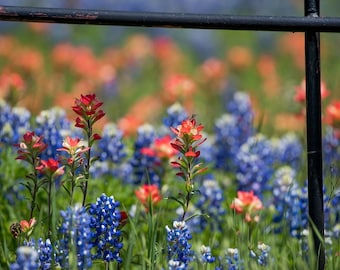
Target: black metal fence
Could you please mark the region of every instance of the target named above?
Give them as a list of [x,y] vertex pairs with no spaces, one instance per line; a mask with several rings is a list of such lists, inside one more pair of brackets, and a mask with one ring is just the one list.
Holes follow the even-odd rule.
[[322,143],[321,99],[320,86],[320,32],[340,32],[340,18],[328,17],[320,18],[320,7],[319,0],[305,0],[305,17],[259,16],[240,16],[205,14],[190,14],[146,12],[142,13],[115,11],[67,9],[0,6],[0,21],[17,21],[74,24],[109,25],[149,27],[182,28],[240,30],[267,31],[305,32],[305,59],[306,87],[307,156],[308,168],[308,194],[310,222],[313,233],[315,252],[318,259],[318,269],[324,269],[325,265],[324,232],[324,212],[323,208]]

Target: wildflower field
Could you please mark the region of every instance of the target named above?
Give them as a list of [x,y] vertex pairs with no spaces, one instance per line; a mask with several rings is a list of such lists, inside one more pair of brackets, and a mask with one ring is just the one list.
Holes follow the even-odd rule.
[[[308,214],[305,120],[304,35],[297,33],[263,35],[237,32],[214,32],[213,51],[207,44],[181,43],[177,31],[174,35],[129,29],[126,34],[119,33],[120,41],[110,45],[102,45],[103,37],[97,27],[77,26],[60,29],[73,36],[66,41],[56,38],[61,33],[46,24],[23,24],[18,28],[0,35],[0,269],[236,269],[317,269],[317,258],[313,249],[312,232]],[[326,270],[340,269],[340,105],[339,56],[336,37],[324,35],[321,42],[322,68],[324,197]],[[195,30],[182,30],[195,41]],[[208,39],[212,31],[206,31],[203,38]]]

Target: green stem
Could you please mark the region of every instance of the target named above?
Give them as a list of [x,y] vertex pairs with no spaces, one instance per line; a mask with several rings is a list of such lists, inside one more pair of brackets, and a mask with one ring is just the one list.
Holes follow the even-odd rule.
[[90,168],[91,150],[92,142],[91,144],[92,130],[91,121],[89,120],[87,120],[88,131],[87,132],[87,137],[89,149],[87,152],[87,163],[85,166],[85,180],[83,192],[83,197],[82,206],[85,206],[87,193],[88,187],[89,172]]

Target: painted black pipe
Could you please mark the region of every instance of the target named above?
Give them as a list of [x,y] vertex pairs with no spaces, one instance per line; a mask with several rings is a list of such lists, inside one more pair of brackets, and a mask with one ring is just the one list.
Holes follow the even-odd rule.
[[[322,144],[322,124],[321,115],[322,109],[321,105],[320,62],[320,32],[308,31],[305,34],[305,62],[306,84],[306,114],[307,136],[308,187],[308,200],[310,224],[310,232],[312,232],[315,252],[318,265],[317,269],[323,270],[325,266],[324,231],[323,184]],[[320,9],[319,0],[305,0],[305,16],[312,18],[318,18],[320,14]]]
[[107,25],[126,26],[151,27],[174,28],[211,29],[240,30],[273,31],[296,32],[314,31],[325,32],[340,32],[340,18],[330,17],[321,18],[317,17],[261,16],[237,16],[229,15],[177,13],[151,12],[135,12],[119,11],[97,10],[89,10],[57,8],[20,7],[8,6],[0,6],[0,21],[15,21],[38,22],[52,23],[75,24]]

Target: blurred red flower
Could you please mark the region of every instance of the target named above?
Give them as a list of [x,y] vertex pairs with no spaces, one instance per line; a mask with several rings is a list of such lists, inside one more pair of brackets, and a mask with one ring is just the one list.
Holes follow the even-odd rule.
[[20,228],[22,232],[28,234],[28,235],[32,232],[33,228],[36,223],[36,219],[34,217],[29,220],[30,221],[24,220],[20,221]]
[[329,104],[326,109],[325,122],[331,126],[339,128],[340,126],[340,100],[336,100]]
[[[295,101],[301,103],[305,103],[306,99],[306,83],[305,78],[298,87],[297,85],[295,89],[296,91],[294,98]],[[326,88],[326,84],[322,81],[321,82],[321,99],[323,99],[327,97],[329,95],[330,91]]]
[[156,156],[162,159],[169,159],[175,156],[178,152],[171,145],[172,139],[170,135],[167,135],[160,138],[156,138],[151,147],[146,147],[141,149],[141,153],[148,156]]
[[36,170],[43,174],[44,174],[51,177],[54,176],[59,176],[64,174],[64,170],[62,165],[62,167],[59,167],[59,162],[56,160],[51,158],[47,160],[40,160],[39,166],[36,167]]
[[30,131],[27,131],[23,136],[23,141],[18,144],[14,145],[19,148],[17,152],[18,155],[16,159],[24,160],[30,162],[32,162],[31,157],[35,158],[46,149],[48,145],[43,142],[43,138],[44,137],[35,135],[35,133]]
[[157,204],[162,198],[158,186],[153,184],[152,185],[148,184],[145,184],[142,186],[137,190],[135,190],[135,194],[139,201],[147,208],[150,202],[153,205]]
[[237,198],[234,199],[231,205],[231,209],[235,209],[236,213],[245,215],[245,219],[248,223],[253,221],[258,222],[260,218],[255,214],[264,207],[261,201],[258,197],[254,195],[253,191],[248,192],[244,191],[238,191],[237,194]]

